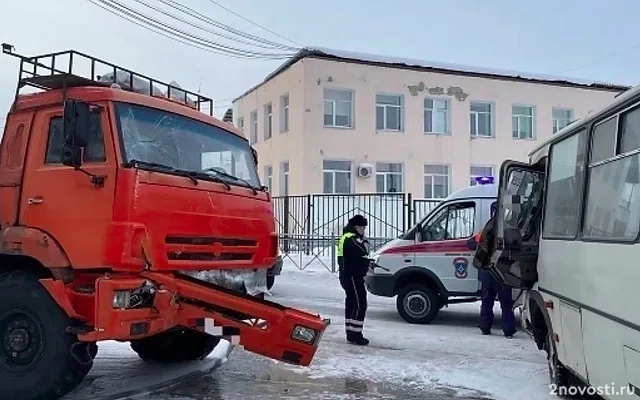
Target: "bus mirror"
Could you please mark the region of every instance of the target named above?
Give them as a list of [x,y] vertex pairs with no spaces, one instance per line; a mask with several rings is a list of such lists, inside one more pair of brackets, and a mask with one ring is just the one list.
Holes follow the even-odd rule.
[[63,128],[63,133],[65,144],[74,147],[86,147],[87,143],[87,138],[89,130],[89,121],[90,109],[89,104],[71,99],[67,99],[64,103]]
[[78,146],[74,146],[65,144],[63,147],[62,158],[62,165],[78,168],[82,165],[82,148]]

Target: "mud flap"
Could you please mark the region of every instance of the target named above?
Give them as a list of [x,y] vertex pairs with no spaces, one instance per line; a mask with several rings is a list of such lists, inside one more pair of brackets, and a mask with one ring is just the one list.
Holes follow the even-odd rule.
[[246,350],[270,358],[297,365],[308,366],[314,358],[319,342],[331,321],[318,316],[231,290],[183,274],[170,275],[147,272],[143,275],[148,279],[162,285],[164,289],[175,292],[175,300],[178,306],[175,322],[187,327],[225,336],[240,337],[231,342],[241,346]]

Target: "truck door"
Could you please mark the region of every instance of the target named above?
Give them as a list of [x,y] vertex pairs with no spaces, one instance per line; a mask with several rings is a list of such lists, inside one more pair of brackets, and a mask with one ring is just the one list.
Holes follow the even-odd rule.
[[468,240],[475,232],[477,219],[476,215],[481,211],[474,200],[461,201],[448,203],[434,213],[422,224],[420,233],[417,237],[416,265],[429,269],[437,275],[447,290],[455,295],[464,295],[475,294],[478,289],[477,269],[471,267],[472,253],[467,244]]
[[538,256],[540,217],[542,217],[542,203],[544,196],[544,167],[537,165],[532,165],[511,160],[507,160],[502,165],[500,171],[500,180],[498,194],[498,209],[493,247],[494,251],[491,257],[491,262],[489,267],[502,284],[517,288],[531,288],[538,278],[536,265]]
[[21,225],[37,228],[48,233],[61,245],[75,268],[104,266],[105,246],[109,228],[113,218],[113,205],[116,173],[114,147],[110,131],[110,125],[106,107],[91,112],[89,119],[88,143],[83,149],[83,162],[82,169],[87,173],[105,176],[104,186],[98,188],[92,184],[86,174],[62,164],[62,157],[64,141],[62,126],[62,110],[45,110],[37,112],[32,129],[31,140],[29,144],[21,197],[19,219]]

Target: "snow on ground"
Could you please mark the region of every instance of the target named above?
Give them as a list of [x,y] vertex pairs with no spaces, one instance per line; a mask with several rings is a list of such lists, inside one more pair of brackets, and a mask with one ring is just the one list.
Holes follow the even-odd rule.
[[286,366],[313,379],[346,377],[415,386],[426,390],[441,387],[454,387],[461,396],[483,391],[498,400],[515,398],[537,400],[555,398],[549,394],[548,375],[545,354],[538,350],[532,339],[525,332],[518,332],[512,340],[505,339],[499,326],[500,316],[499,303],[495,306],[496,324],[492,336],[482,336],[477,327],[479,315],[479,303],[453,305],[442,310],[430,325],[412,325],[403,321],[396,311],[395,299],[368,295],[369,305],[364,334],[371,342],[369,347],[357,347],[345,343],[343,323],[344,295],[336,275],[327,270],[326,265],[330,266],[330,261],[305,259],[303,265],[309,264],[303,271],[298,268],[299,255],[295,255],[292,260],[285,258],[282,274],[278,277],[272,290],[273,300],[282,304],[304,309],[332,320],[319,348],[317,356],[310,367],[305,368]]

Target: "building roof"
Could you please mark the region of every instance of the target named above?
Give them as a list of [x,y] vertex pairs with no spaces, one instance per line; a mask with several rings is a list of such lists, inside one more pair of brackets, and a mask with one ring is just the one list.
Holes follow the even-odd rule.
[[597,82],[581,79],[558,76],[539,74],[470,66],[455,64],[386,56],[317,47],[306,47],[299,51],[269,75],[261,82],[233,100],[234,102],[247,95],[288,69],[297,62],[305,58],[316,58],[340,62],[357,63],[367,65],[391,68],[415,70],[428,72],[502,80],[543,84],[605,91],[622,92],[630,89],[630,86],[621,85],[603,82]]

